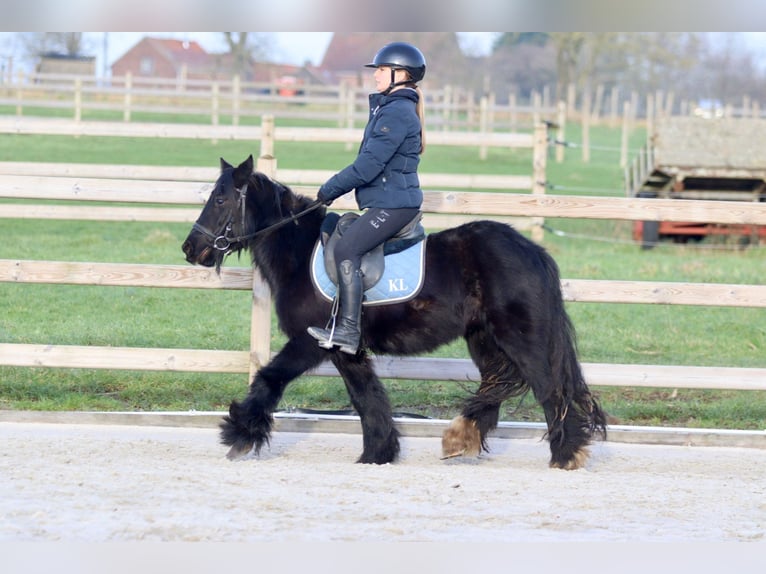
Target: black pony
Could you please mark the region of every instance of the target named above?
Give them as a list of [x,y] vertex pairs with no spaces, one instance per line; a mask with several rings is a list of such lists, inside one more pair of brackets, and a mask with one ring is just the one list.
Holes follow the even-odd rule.
[[443,455],[477,454],[486,447],[487,434],[497,426],[501,402],[531,389],[546,414],[552,468],[575,469],[583,466],[588,454],[587,447],[595,432],[606,433],[606,416],[585,383],[576,354],[573,327],[564,308],[557,265],[545,250],[505,224],[488,220],[474,222],[428,235],[425,282],[417,297],[406,302],[364,308],[361,350],[355,355],[321,348],[305,329],[326,322],[331,306],[314,288],[310,276],[309,262],[326,209],[253,169],[252,156],[235,168],[221,158],[221,174],[199,218],[182,247],[188,262],[218,269],[228,253],[249,250],[254,264],[270,286],[280,327],[288,338],[286,345],[255,376],[243,402],[233,401],[221,427],[221,441],[230,447],[228,458],[239,458],[269,442],[274,413],[288,383],[329,358],[340,373],[363,428],[363,451],[357,462],[384,464],[395,460],[399,452],[399,438],[386,390],[377,376],[367,351],[390,355],[423,354],[462,336],[481,375],[481,384],[443,434]]

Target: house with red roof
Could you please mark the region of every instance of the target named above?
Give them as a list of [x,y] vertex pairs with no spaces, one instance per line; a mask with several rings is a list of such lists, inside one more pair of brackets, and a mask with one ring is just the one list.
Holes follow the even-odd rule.
[[[209,53],[196,41],[145,37],[114,62],[111,68],[113,77],[122,77],[129,73],[135,77],[144,77],[173,79],[182,78],[196,80],[232,79],[235,67],[231,53]],[[253,62],[242,76],[243,81],[272,83],[284,80],[287,83],[317,83],[313,72],[306,67],[266,62]]]
[[[243,82],[254,82],[296,84],[329,84],[346,83],[363,86],[370,74],[363,64],[369,63],[379,48],[391,41],[406,41],[417,45],[426,56],[428,68],[424,86],[432,84],[439,86],[449,83],[466,85],[469,78],[466,70],[476,72],[476,66],[469,65],[459,46],[457,35],[451,32],[349,33],[335,32],[319,67],[307,65],[299,66],[260,61],[254,61],[242,75]],[[207,53],[197,41],[145,37],[112,64],[112,77],[121,77],[130,72],[133,76],[172,79],[227,80],[233,78],[235,67],[231,53]]]
[[171,78],[185,77],[189,79],[210,79],[215,72],[216,65],[216,58],[207,53],[196,41],[144,37],[111,65],[112,76],[124,76],[129,73],[136,77]]

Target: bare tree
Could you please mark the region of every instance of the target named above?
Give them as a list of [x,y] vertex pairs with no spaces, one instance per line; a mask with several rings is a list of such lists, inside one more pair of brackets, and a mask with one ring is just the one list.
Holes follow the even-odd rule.
[[29,32],[27,33],[21,33],[21,41],[27,56],[32,57],[38,57],[43,54],[51,52],[61,53],[71,56],[81,55],[85,49],[84,32]]
[[528,98],[533,91],[541,92],[546,85],[555,84],[555,53],[552,45],[529,42],[523,42],[516,44],[505,44],[498,47],[492,54],[490,58],[491,73],[487,76],[492,79],[489,88],[500,96],[501,102],[503,97],[510,93],[515,93]]
[[760,70],[755,55],[747,51],[741,44],[738,38],[730,35],[711,35],[707,51],[689,80],[695,80],[700,98],[705,98],[737,106],[741,104],[744,96],[763,103],[764,83],[766,79],[762,70]]
[[248,33],[250,32],[223,32],[228,49],[232,59],[232,71],[244,79],[250,79],[254,62],[269,55],[270,54],[273,43],[271,34]]

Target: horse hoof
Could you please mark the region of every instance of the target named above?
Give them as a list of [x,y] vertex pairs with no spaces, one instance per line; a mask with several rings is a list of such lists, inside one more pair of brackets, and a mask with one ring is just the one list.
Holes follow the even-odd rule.
[[465,451],[463,450],[446,454],[445,454],[443,449],[443,453],[439,460],[447,460],[453,458],[461,457],[465,455]]
[[226,456],[227,460],[235,461],[245,457],[252,451],[253,447],[253,443],[245,445],[236,444],[231,447]]
[[475,422],[462,416],[457,416],[451,422],[447,429],[444,431],[442,439],[442,460],[462,456],[478,456],[481,449],[481,437]]
[[590,453],[587,448],[582,448],[575,452],[569,461],[557,462],[551,461],[550,466],[552,468],[556,468],[566,470],[576,470],[584,467],[589,457]]

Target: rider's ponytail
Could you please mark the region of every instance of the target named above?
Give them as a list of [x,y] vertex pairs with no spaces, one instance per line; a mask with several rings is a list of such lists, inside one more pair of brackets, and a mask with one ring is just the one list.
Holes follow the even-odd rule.
[[420,154],[424,153],[426,145],[425,130],[425,113],[424,102],[425,98],[420,87],[416,85],[415,89],[419,97],[417,107],[417,114],[420,120],[421,128],[421,145]]

